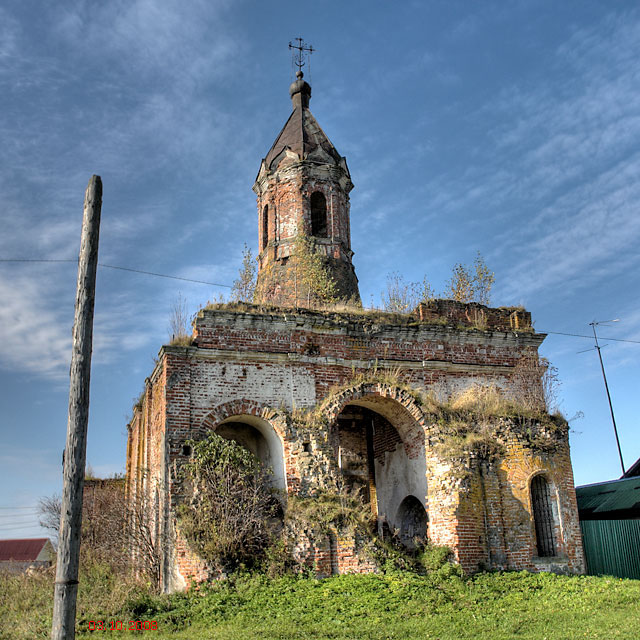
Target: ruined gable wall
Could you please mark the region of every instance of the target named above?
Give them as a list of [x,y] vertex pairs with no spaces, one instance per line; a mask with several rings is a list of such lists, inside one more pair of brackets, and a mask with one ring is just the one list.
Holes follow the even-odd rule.
[[[539,438],[532,446],[522,434],[517,420],[495,418],[496,432],[504,448],[498,459],[492,462],[474,459],[468,467],[458,463],[448,464],[436,456],[431,458],[429,473],[430,512],[434,526],[430,531],[431,539],[452,547],[464,571],[473,572],[484,569],[526,570],[533,571],[550,570],[566,573],[583,573],[585,568],[567,433],[555,434],[547,439],[546,449]],[[540,473],[550,484],[554,523],[553,532],[557,555],[547,558],[538,558],[530,488],[532,478]],[[531,421],[525,430],[544,434],[545,428]]]

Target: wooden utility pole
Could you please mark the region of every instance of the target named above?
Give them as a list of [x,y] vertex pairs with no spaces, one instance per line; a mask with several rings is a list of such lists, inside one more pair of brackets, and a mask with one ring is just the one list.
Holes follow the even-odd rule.
[[92,175],[85,194],[83,221],[79,259],[70,378],[68,425],[63,474],[63,490],[57,561],[51,640],[74,640],[78,581],[78,573],[86,451],[86,444],[89,407],[90,376],[96,275],[98,259],[99,232],[102,197],[102,182],[100,176]]

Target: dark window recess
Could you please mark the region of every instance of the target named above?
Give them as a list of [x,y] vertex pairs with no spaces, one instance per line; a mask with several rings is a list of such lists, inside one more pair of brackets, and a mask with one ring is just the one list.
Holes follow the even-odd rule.
[[320,192],[313,192],[310,200],[311,212],[311,236],[327,238],[327,210],[325,196]]
[[556,555],[553,515],[549,484],[543,476],[535,476],[531,483],[531,495],[535,527],[537,544],[538,557],[551,557]]
[[303,349],[303,353],[310,356],[318,356],[320,353],[320,349],[318,345],[313,343],[308,343],[304,345]]
[[263,210],[262,231],[262,250],[266,249],[268,242],[268,224],[269,220],[268,211],[268,205],[265,205]]
[[311,446],[310,442],[304,442],[303,445],[303,451],[307,453],[310,453],[311,451]]
[[183,445],[182,448],[182,454],[185,456],[190,456],[192,452],[192,450],[191,446],[187,445]]

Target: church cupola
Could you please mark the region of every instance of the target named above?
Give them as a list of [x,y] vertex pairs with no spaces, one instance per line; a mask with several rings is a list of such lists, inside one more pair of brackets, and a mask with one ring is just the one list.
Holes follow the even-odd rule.
[[335,283],[334,299],[360,302],[357,280],[352,263],[349,211],[349,193],[353,187],[346,161],[337,151],[309,110],[311,88],[300,69],[289,89],[293,108],[292,113],[261,164],[253,189],[257,196],[259,235],[259,265],[255,302],[288,306],[307,306],[319,302],[314,292],[309,290],[308,261],[301,258],[303,250],[320,255],[326,273]]

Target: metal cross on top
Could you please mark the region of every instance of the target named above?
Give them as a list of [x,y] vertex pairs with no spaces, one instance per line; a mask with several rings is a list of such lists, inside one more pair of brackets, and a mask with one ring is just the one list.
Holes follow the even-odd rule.
[[315,51],[312,46],[305,43],[302,38],[298,37],[293,40],[298,44],[289,43],[289,49],[292,50],[294,49],[297,50],[293,55],[293,62],[297,67],[300,72],[305,63],[304,56],[306,51],[309,55]]

